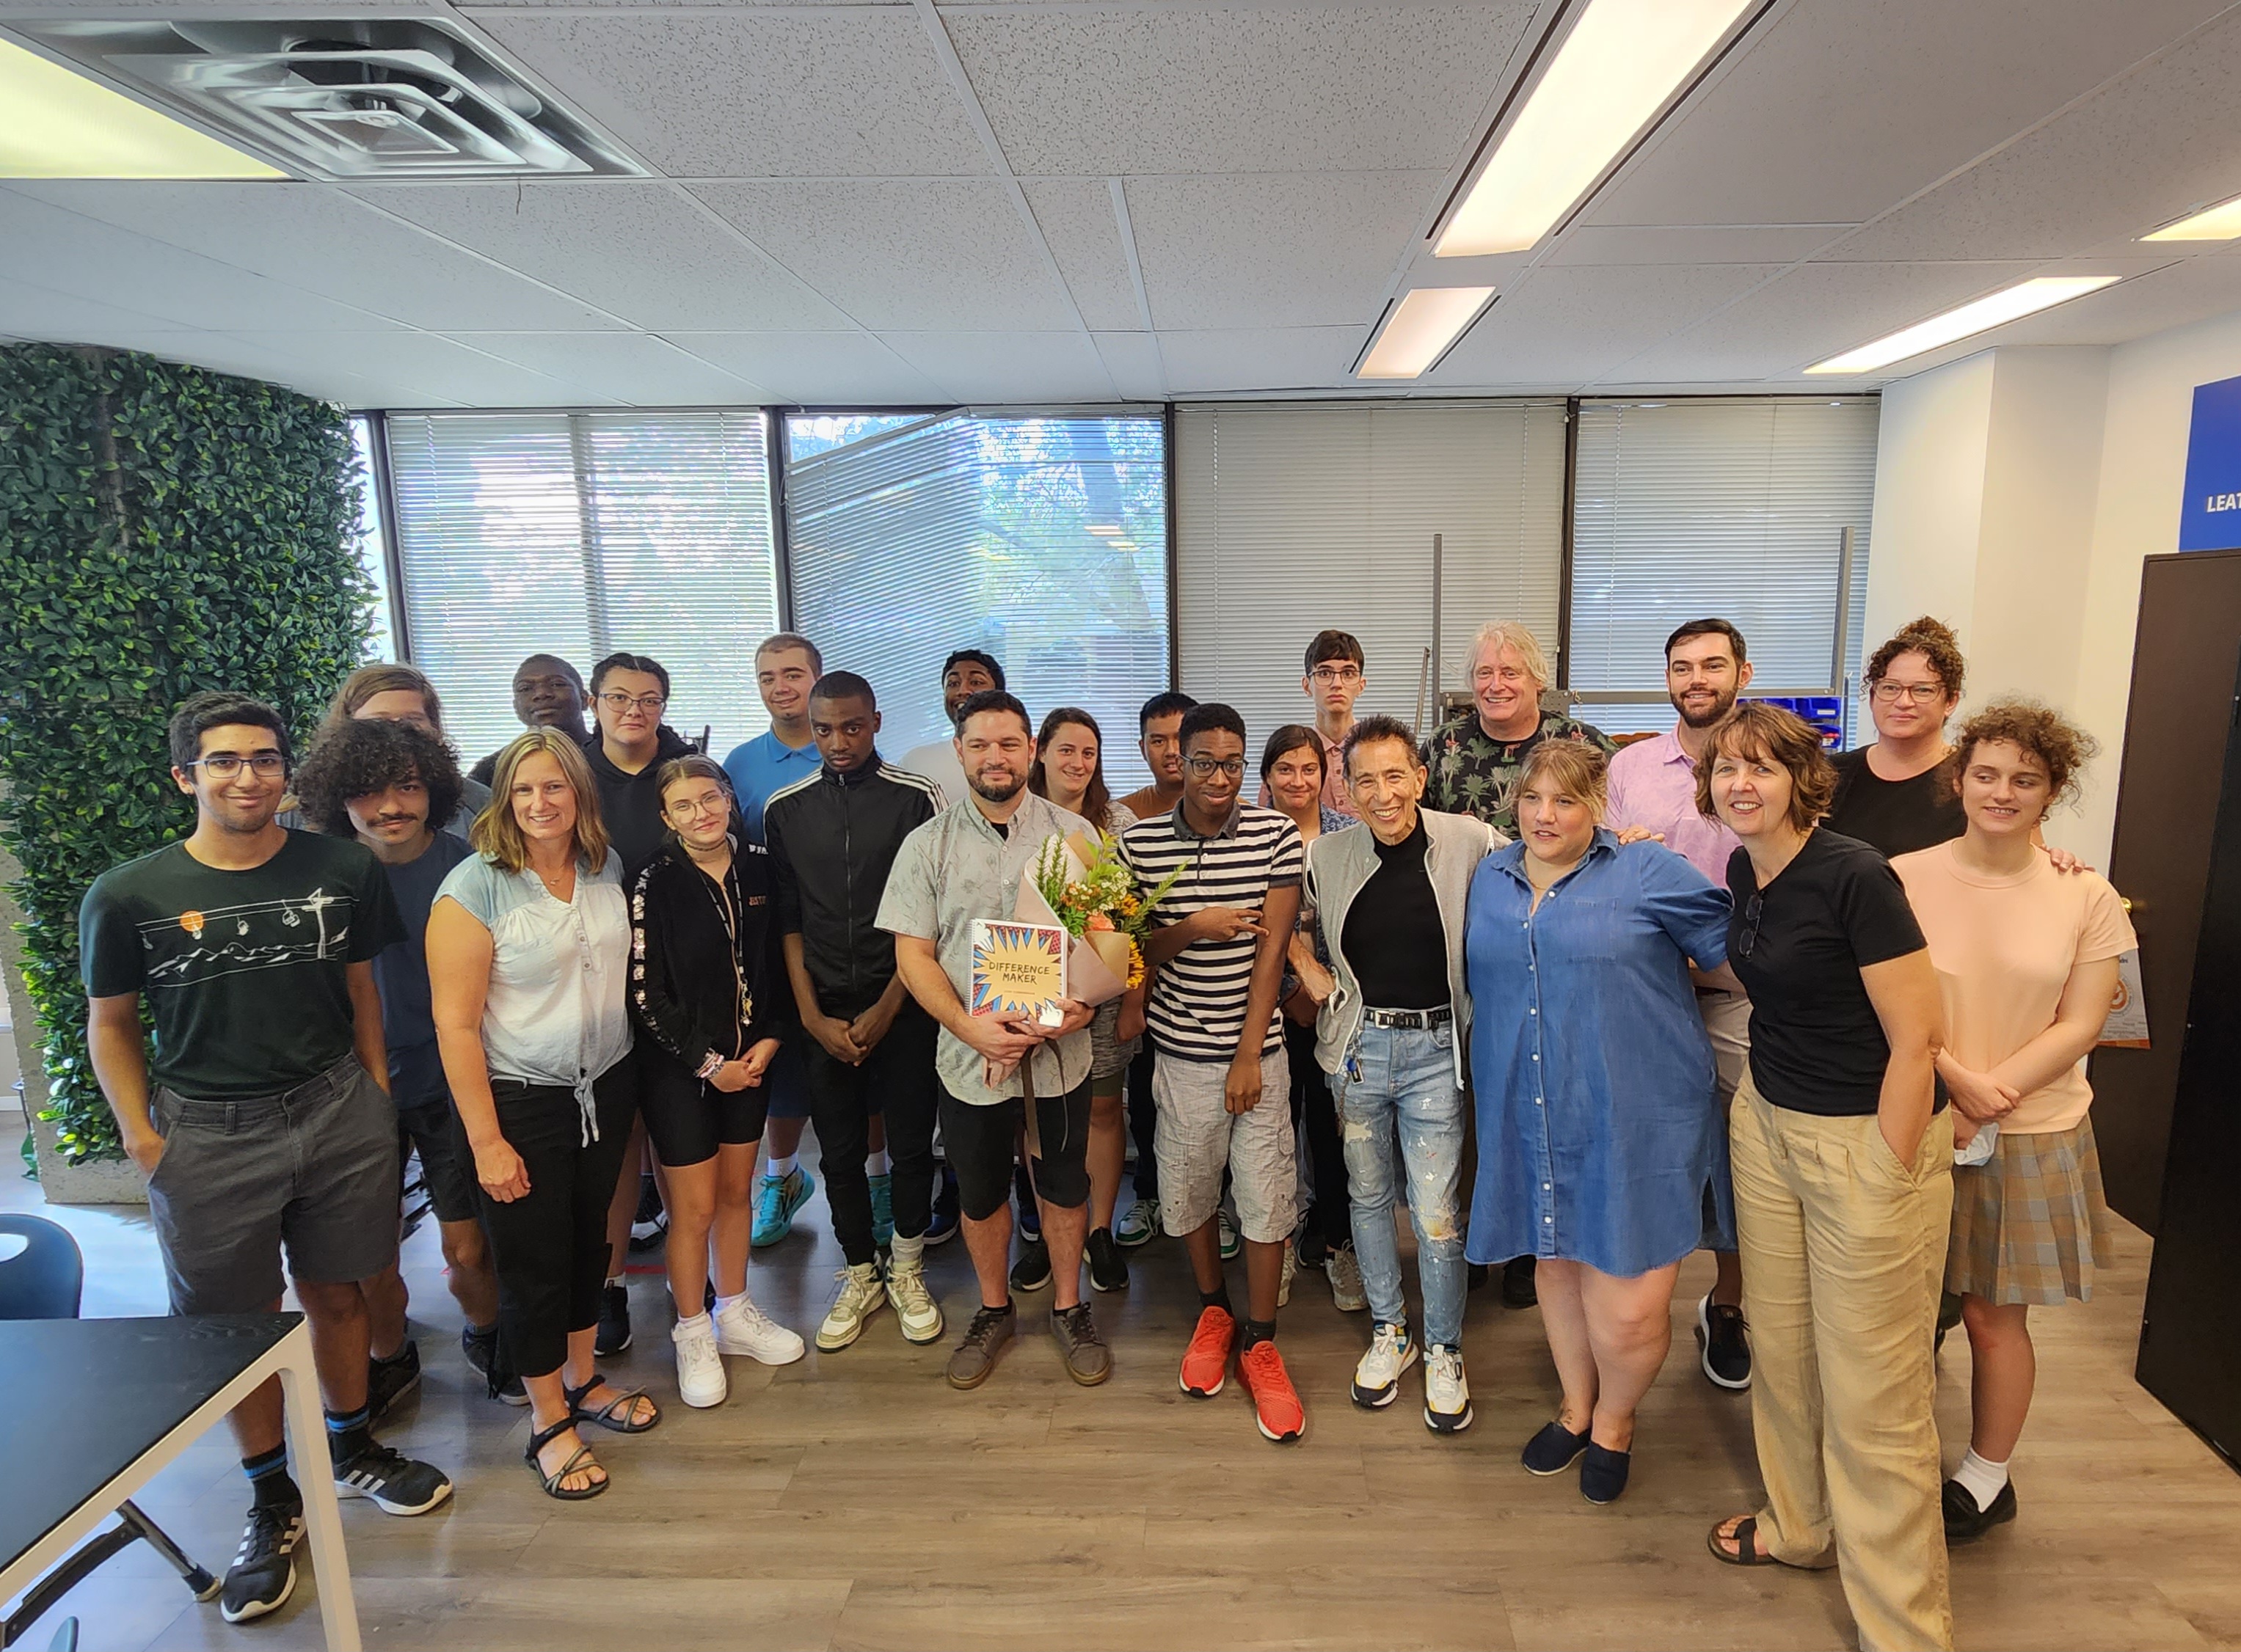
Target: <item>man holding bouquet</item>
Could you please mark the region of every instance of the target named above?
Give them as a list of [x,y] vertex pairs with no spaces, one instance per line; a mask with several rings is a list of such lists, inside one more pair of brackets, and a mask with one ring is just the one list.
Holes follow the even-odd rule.
[[897,969],[912,996],[940,1026],[936,1055],[941,1129],[960,1186],[964,1230],[981,1299],[947,1367],[947,1381],[962,1389],[985,1382],[1017,1324],[1007,1278],[1013,1225],[1009,1201],[1016,1132],[1026,1127],[1054,1283],[1051,1329],[1072,1378],[1087,1386],[1108,1378],[1112,1362],[1080,1291],[1081,1257],[1087,1219],[1092,1007],[1068,998],[1054,1027],[1022,1017],[970,1014],[973,921],[1013,921],[1023,878],[1030,878],[1052,840],[1094,831],[1087,823],[1027,789],[1036,749],[1026,709],[1010,694],[993,689],[973,695],[960,707],[955,749],[967,780],[966,795],[905,838],[886,884],[875,923],[894,936]]

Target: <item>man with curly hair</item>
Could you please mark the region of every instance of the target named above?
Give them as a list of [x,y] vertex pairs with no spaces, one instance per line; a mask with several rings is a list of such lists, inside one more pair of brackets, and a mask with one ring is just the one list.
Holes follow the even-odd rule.
[[[462,1342],[471,1363],[488,1375],[496,1356],[498,1307],[496,1275],[478,1215],[472,1162],[458,1133],[437,1044],[424,943],[430,909],[445,876],[472,852],[462,840],[433,823],[450,820],[458,806],[463,778],[445,742],[412,722],[348,718],[328,725],[306,759],[296,783],[306,817],[316,829],[365,844],[381,863],[405,933],[375,956],[391,1097],[396,1103],[401,1138],[418,1152],[430,1204],[438,1222],[449,1286],[466,1320]],[[377,1417],[418,1385],[421,1374],[418,1349],[406,1335],[407,1291],[395,1262],[366,1283],[373,1355],[368,1395]],[[502,1397],[522,1403],[518,1378],[501,1371],[495,1386]]]

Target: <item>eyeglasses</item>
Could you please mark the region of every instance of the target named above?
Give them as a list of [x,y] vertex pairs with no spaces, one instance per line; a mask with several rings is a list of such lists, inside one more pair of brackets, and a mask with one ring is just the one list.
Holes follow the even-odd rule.
[[207,778],[221,781],[233,778],[238,775],[245,762],[255,776],[260,778],[274,778],[285,773],[286,761],[279,753],[260,752],[245,759],[237,754],[228,753],[215,754],[197,759],[184,766],[191,768],[200,767]]
[[1309,674],[1312,680],[1319,684],[1326,686],[1359,683],[1363,676],[1360,669],[1349,664],[1337,667],[1327,665],[1315,667]]
[[635,696],[619,691],[605,691],[599,696],[600,703],[619,714],[634,708],[643,711],[659,713],[666,705],[666,695],[648,694]]
[[1872,684],[1872,696],[1877,702],[1887,704],[1895,703],[1903,698],[1912,704],[1923,705],[1934,703],[1944,696],[1945,689],[1940,683],[1903,683],[1887,679],[1878,679]]
[[1750,956],[1759,935],[1763,909],[1763,895],[1753,895],[1745,906],[1743,916],[1743,927],[1738,937],[1736,950],[1738,955],[1747,958]]
[[729,796],[719,794],[710,797],[678,799],[668,805],[668,811],[672,816],[681,818],[709,815],[723,815],[729,812],[733,802]]
[[1212,777],[1217,771],[1234,780],[1241,779],[1245,772],[1246,763],[1242,756],[1219,761],[1201,755],[1187,758],[1187,765],[1192,774],[1202,779]]

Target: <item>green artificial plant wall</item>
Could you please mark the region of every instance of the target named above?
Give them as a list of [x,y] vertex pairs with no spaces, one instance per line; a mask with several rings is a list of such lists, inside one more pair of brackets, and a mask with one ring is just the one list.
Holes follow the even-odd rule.
[[355,551],[359,482],[347,420],[338,409],[283,389],[124,351],[32,344],[0,348],[0,834],[24,869],[13,891],[24,914],[25,981],[43,1033],[50,1118],[70,1159],[117,1156],[118,1138],[88,1061],[76,916],[87,884],[104,869],[184,836],[194,814],[169,775],[166,720],[189,693],[214,687],[248,691],[277,705],[301,742],[367,643],[372,592]]

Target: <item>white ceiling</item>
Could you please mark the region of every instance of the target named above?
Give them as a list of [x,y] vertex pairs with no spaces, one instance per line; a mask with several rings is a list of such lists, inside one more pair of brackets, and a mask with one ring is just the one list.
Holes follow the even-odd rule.
[[1551,0],[871,0],[871,3],[480,3],[183,0],[0,0],[0,23],[56,17],[435,12],[460,21],[626,148],[653,177],[515,184],[16,183],[0,187],[0,336],[115,344],[281,382],[358,407],[1064,403],[1359,390],[1348,372],[1390,297],[1408,285],[1491,282],[1501,297],[1419,391],[1455,393],[1799,388],[1806,364],[2028,275],[2117,272],[2125,282],[1946,353],[1997,342],[2109,344],[2241,307],[2241,252],[2138,244],[2136,236],[2198,203],[2241,193],[2241,4],[2190,0],[1780,0],[1558,235],[1529,255],[1434,261],[1425,237],[1558,8]]

